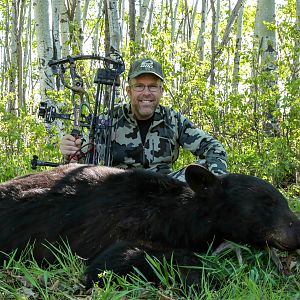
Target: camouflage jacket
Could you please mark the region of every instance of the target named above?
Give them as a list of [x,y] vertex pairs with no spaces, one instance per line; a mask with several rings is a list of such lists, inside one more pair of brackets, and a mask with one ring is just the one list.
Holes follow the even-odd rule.
[[145,142],[143,145],[138,125],[131,111],[130,104],[123,104],[115,109],[113,121],[111,150],[112,166],[123,168],[146,168],[158,172],[167,174],[172,171],[172,165],[178,158],[180,146],[190,151],[200,158],[205,158],[209,170],[216,174],[221,174],[226,172],[227,164],[227,155],[221,143],[203,131],[193,125],[189,120],[179,113],[172,109],[159,105],[156,109],[152,122],[146,136]]

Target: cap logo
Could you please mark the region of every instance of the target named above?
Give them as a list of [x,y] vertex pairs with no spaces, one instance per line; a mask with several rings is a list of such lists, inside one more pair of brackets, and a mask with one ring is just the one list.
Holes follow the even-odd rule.
[[140,68],[152,69],[154,68],[153,63],[153,61],[149,60],[145,60],[147,61],[143,61],[140,66]]

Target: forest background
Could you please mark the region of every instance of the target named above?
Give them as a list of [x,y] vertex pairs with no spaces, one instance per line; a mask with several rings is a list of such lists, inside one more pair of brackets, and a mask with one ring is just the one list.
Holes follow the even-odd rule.
[[[127,101],[124,91],[129,64],[135,59],[148,56],[162,62],[166,77],[163,104],[175,108],[191,119],[196,125],[210,133],[224,144],[229,156],[229,171],[256,175],[299,196],[300,148],[300,81],[299,77],[300,55],[300,0],[275,1],[271,0],[245,1],[241,0],[84,0],[7,0],[0,2],[0,61],[0,120],[0,182],[31,171],[30,162],[34,153],[44,160],[61,161],[57,143],[58,139],[72,127],[70,123],[58,121],[45,125],[44,120],[38,117],[39,102],[44,101],[55,106],[62,112],[71,112],[70,91],[63,88],[53,75],[48,65],[49,60],[75,55],[96,53],[108,56],[111,47],[119,51],[125,61],[126,69],[121,79],[117,102]],[[80,70],[84,78],[84,84],[92,99],[95,92],[94,76],[97,69],[97,62],[90,61],[82,64]],[[182,152],[176,167],[194,161],[188,153]]]

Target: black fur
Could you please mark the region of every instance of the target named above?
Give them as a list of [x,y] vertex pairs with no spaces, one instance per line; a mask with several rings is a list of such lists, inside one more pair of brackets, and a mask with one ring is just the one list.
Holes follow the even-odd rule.
[[0,185],[0,217],[1,221],[0,250],[8,253],[17,248],[22,250],[30,240],[35,242],[35,257],[39,262],[45,258],[51,261],[52,257],[48,250],[42,245],[46,240],[52,243],[63,239],[67,239],[73,251],[82,257],[89,259],[89,265],[87,269],[87,281],[97,280],[98,269],[108,268],[120,274],[127,274],[134,265],[141,269],[151,278],[151,271],[144,259],[144,250],[159,257],[165,254],[170,257],[174,251],[177,263],[183,263],[190,252],[205,250],[213,240],[218,243],[225,239],[260,246],[268,245],[287,250],[297,249],[300,245],[300,221],[291,211],[284,196],[267,182],[255,177],[238,174],[232,174],[216,177],[204,168],[197,165],[190,165],[186,171],[186,184],[169,177],[142,170],[132,170],[126,171],[113,168],[72,164],[47,171],[14,179]]

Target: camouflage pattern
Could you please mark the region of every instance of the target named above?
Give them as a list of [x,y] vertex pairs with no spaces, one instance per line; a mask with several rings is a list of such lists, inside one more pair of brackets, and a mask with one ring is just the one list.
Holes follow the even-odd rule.
[[[221,143],[203,131],[196,127],[186,118],[179,113],[172,109],[159,105],[156,109],[152,123],[147,134],[144,146],[142,143],[138,125],[130,109],[130,104],[123,104],[115,109],[113,121],[111,150],[112,166],[123,168],[144,168],[153,171],[168,174],[172,173],[172,165],[178,158],[180,146],[190,151],[196,156],[200,158],[204,158],[209,170],[216,174],[222,174],[226,173],[227,163],[227,155]],[[182,170],[178,173],[174,174],[176,178],[182,177],[184,170]]]

